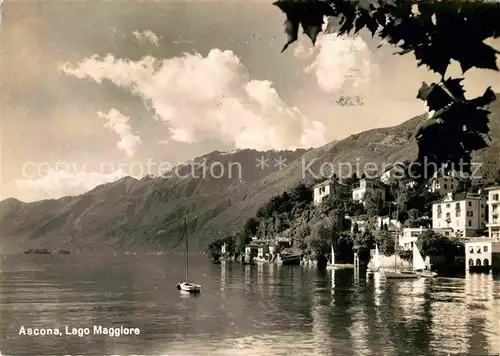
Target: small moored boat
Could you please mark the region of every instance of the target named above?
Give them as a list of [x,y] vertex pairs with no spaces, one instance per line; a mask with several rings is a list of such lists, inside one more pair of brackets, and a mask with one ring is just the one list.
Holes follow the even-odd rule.
[[188,229],[186,220],[185,219],[184,223],[185,245],[186,243],[186,278],[184,282],[179,282],[177,285],[177,289],[178,289],[185,292],[193,293],[197,293],[201,291],[201,285],[188,282],[189,278],[189,264],[188,243]]
[[355,267],[354,264],[339,264],[335,263],[335,255],[333,246],[331,246],[331,254],[330,263],[327,264],[326,268],[329,269],[338,269],[353,268]]

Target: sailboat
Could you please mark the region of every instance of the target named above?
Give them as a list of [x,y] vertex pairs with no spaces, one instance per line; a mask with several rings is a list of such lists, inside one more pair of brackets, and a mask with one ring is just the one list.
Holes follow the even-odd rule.
[[369,276],[374,275],[374,273],[379,271],[380,269],[381,262],[380,261],[380,256],[378,246],[376,243],[375,248],[375,252],[373,258],[373,268],[370,268],[367,272],[367,276]]
[[188,243],[188,233],[187,222],[185,218],[184,225],[185,244],[186,248],[186,278],[184,282],[181,282],[177,284],[177,289],[178,289],[184,292],[194,293],[198,293],[201,289],[201,285],[187,282],[189,281],[189,264]]
[[414,245],[413,243],[413,253],[412,251],[413,259],[413,270],[421,276],[424,277],[433,277],[437,276],[437,273],[431,271],[430,268],[430,259],[428,255],[426,259],[427,260],[428,258],[428,262],[426,263],[422,257],[418,248],[415,243]]
[[[417,273],[411,270],[407,270],[397,269],[397,255],[398,257],[397,250],[398,229],[396,227],[396,231],[394,243],[394,270],[392,271],[385,271],[384,274],[385,278],[390,279],[415,279],[420,277],[421,276]],[[399,215],[399,212],[397,212],[397,215]]]
[[330,262],[328,263],[326,268],[329,269],[333,269],[350,268],[354,268],[354,264],[339,264],[335,263],[335,257],[334,248],[332,244],[331,249],[331,255]]

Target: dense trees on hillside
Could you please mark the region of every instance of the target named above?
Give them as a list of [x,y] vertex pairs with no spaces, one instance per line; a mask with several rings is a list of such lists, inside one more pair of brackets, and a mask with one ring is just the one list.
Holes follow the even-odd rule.
[[[434,163],[439,167],[447,163],[459,167],[464,171],[469,171],[472,152],[487,147],[486,135],[489,131],[488,111],[483,108],[495,100],[495,93],[488,87],[482,96],[470,99],[466,98],[462,84],[463,78],[446,78],[446,72],[452,59],[460,64],[463,74],[473,67],[498,71],[496,60],[497,51],[485,42],[486,38],[500,38],[500,4],[494,2],[478,1],[443,0],[439,1],[425,0],[417,3],[404,0],[280,0],[274,3],[286,14],[285,31],[288,37],[283,51],[298,38],[299,26],[314,43],[322,30],[324,15],[330,19],[325,32],[341,35],[356,34],[362,30],[366,30],[400,49],[400,56],[413,52],[419,66],[424,65],[440,75],[440,82],[429,84],[423,82],[416,97],[425,101],[432,115],[421,125],[415,135],[419,150],[418,157],[411,169],[415,179],[424,180],[433,175],[434,166],[427,163]],[[499,75],[491,75],[492,84],[498,81]]]

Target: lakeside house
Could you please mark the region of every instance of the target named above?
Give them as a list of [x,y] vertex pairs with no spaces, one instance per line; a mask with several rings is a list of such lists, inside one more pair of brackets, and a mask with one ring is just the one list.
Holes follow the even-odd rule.
[[336,179],[327,179],[321,183],[317,184],[313,187],[313,201],[315,205],[319,205],[325,197],[331,195],[335,195],[338,197],[348,192],[349,186],[340,182]]
[[379,191],[381,194],[383,199],[385,200],[386,196],[384,188],[377,185],[377,180],[373,179],[363,178],[353,187],[352,192],[352,200],[365,204],[365,194]]
[[390,218],[389,214],[384,216],[377,216],[377,228],[381,230],[394,231],[401,229],[402,224],[396,219]]
[[251,243],[245,246],[245,262],[249,263],[255,258],[261,260],[265,260],[270,261],[274,255],[275,251],[274,243],[273,245],[272,242],[263,240],[253,240]]
[[405,227],[407,228],[403,228],[401,233],[399,237],[399,245],[402,249],[403,250],[412,250],[414,244],[417,240],[419,236],[423,234],[428,228],[423,227],[413,228]]
[[500,193],[500,185],[496,185],[485,189],[488,193],[488,198],[487,202],[488,208],[488,221],[487,225],[489,237],[494,238],[500,238],[500,221],[499,217]]
[[465,244],[465,248],[466,272],[500,272],[500,238],[482,237],[475,237],[467,240]]
[[446,195],[447,193],[452,191],[458,186],[460,178],[457,172],[453,171],[447,172],[443,169],[436,171],[431,180],[430,179],[428,190],[433,193],[438,193],[442,196]]
[[432,229],[452,229],[454,234],[463,237],[473,237],[478,236],[478,232],[484,229],[486,225],[485,215],[486,211],[486,205],[483,196],[480,194],[463,193],[453,194],[453,192],[448,192],[446,196],[432,205]]

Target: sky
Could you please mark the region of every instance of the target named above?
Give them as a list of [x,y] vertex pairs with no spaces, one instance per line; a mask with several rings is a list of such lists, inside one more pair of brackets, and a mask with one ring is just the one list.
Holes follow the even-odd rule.
[[[430,82],[439,78],[423,68],[418,68],[413,55],[394,55],[396,49],[388,45],[377,48],[380,41],[363,32],[359,36],[339,37],[334,34],[322,35],[314,47],[304,35],[284,53],[280,53],[285,41],[283,30],[284,14],[269,1],[172,1],[166,2],[126,1],[25,1],[19,2],[3,2],[1,37],[1,99],[2,107],[0,199],[12,197],[27,201],[81,194],[100,184],[114,181],[126,175],[139,177],[216,150],[223,151],[248,148],[261,150],[317,147],[368,129],[396,125],[424,112],[426,107],[415,95],[422,81]],[[472,70],[465,75],[465,86],[470,96],[481,94],[488,85],[500,92],[500,81],[491,80],[498,72]],[[337,102],[342,96],[362,98],[362,106],[341,106]],[[449,74],[460,74],[455,64]]]

